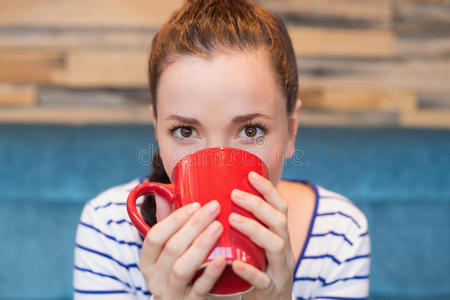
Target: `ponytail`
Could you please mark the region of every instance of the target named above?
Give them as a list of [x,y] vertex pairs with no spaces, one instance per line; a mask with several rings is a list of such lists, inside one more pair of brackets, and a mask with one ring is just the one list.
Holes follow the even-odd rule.
[[[144,181],[151,182],[170,183],[170,180],[163,166],[159,150],[153,155],[152,161],[152,172],[150,176],[144,179]],[[142,217],[146,223],[152,226],[157,223],[156,216],[156,210],[155,195],[146,195],[141,206],[141,211]]]

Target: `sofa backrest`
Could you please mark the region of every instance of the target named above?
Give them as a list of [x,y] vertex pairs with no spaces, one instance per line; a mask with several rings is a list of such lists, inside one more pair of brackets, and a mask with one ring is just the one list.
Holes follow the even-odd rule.
[[[450,257],[447,252],[450,247],[450,154],[450,130],[425,130],[378,128],[300,128],[298,133],[296,154],[284,164],[283,179],[307,179],[346,196],[365,212],[368,218],[372,244],[371,293],[375,299],[393,299],[397,296],[421,297],[450,295]],[[153,136],[153,127],[148,125],[72,126],[0,125],[0,232],[2,239],[0,246],[0,299],[19,298],[31,299],[35,298],[56,299],[71,298],[73,248],[76,226],[84,203],[106,188],[127,182],[149,172],[152,155],[157,149]]]

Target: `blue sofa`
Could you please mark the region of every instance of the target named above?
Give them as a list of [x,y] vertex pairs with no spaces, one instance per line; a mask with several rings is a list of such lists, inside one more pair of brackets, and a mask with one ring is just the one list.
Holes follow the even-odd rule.
[[[300,127],[295,160],[285,161],[283,178],[290,179],[306,178],[349,197],[368,217],[372,242],[371,287],[371,299],[450,299],[450,130],[440,130],[383,128],[322,128]],[[153,138],[153,127],[148,125],[57,126],[43,125],[0,125],[0,299],[72,299],[72,267],[75,230],[84,203],[105,189],[148,173],[151,154],[156,148]]]

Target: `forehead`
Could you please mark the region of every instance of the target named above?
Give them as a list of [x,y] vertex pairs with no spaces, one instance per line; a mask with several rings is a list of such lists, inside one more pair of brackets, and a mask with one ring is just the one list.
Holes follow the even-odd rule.
[[157,91],[158,103],[158,116],[173,114],[187,115],[200,118],[217,114],[232,115],[258,112],[273,115],[278,112],[285,110],[285,101],[268,57],[265,51],[260,50],[252,52],[234,52],[216,55],[209,59],[195,56],[179,56],[161,75]]

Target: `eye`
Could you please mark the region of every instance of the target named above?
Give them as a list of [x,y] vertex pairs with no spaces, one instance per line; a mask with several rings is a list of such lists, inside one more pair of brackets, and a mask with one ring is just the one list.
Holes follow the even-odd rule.
[[175,138],[183,140],[188,139],[189,139],[194,136],[195,131],[193,127],[189,126],[174,126],[173,128],[169,129],[170,132]]
[[246,124],[246,125],[242,127],[240,132],[239,137],[246,139],[248,138],[252,139],[256,139],[265,136],[267,133],[267,128],[260,123],[251,124],[253,123],[249,124]]
[[192,134],[192,128],[186,127],[181,127],[180,130],[181,135],[184,137],[190,137]]
[[257,133],[257,128],[253,127],[249,127],[245,128],[245,134],[250,137],[254,137]]

